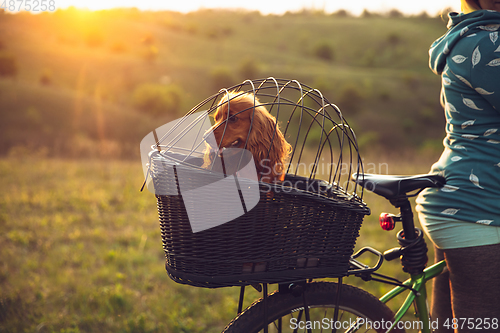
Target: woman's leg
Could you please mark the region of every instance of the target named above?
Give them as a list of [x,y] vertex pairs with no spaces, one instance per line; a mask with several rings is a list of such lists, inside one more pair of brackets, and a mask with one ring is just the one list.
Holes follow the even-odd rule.
[[[455,317],[458,321],[459,329],[455,332],[500,332],[500,325],[496,326],[500,320],[500,248],[500,227],[483,225],[446,218],[431,216],[419,212],[420,223],[428,236],[440,249],[436,249],[436,260],[446,259],[448,272],[436,277],[433,282],[433,300],[431,306],[431,315],[433,320],[439,320],[440,332],[453,332],[451,328]],[[485,325],[479,326],[482,321]],[[495,321],[494,328],[491,324]],[[446,323],[448,327],[442,327]],[[471,329],[467,329],[470,324]]]
[[[489,332],[500,331],[500,244],[444,250],[444,256],[446,260],[449,271],[449,277],[451,289],[451,295],[453,314],[453,318],[458,318],[458,328],[455,332]],[[486,321],[487,317],[491,326],[488,330]],[[493,322],[497,323],[493,328]]]
[[[443,326],[447,319],[453,317],[451,301],[449,273],[448,271],[433,279],[432,290],[431,315],[431,321],[439,323],[436,333],[453,333],[453,329],[449,329]],[[444,252],[438,248],[434,246],[435,254],[435,262],[438,262],[444,259]]]

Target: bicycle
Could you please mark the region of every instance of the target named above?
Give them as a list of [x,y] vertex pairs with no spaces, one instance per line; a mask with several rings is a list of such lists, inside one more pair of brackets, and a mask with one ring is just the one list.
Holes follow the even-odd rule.
[[[294,80],[268,78],[248,81],[219,92],[198,104],[183,118],[159,127],[145,137],[141,143],[141,154],[146,186],[156,195],[167,273],[177,283],[206,288],[237,286],[241,287],[236,318],[229,323],[223,332],[236,333],[328,330],[350,332],[364,331],[389,332],[404,332],[402,317],[414,302],[421,324],[421,331],[425,333],[431,330],[426,301],[425,283],[442,272],[446,266],[444,261],[426,268],[427,250],[422,231],[414,228],[412,209],[408,197],[424,188],[444,186],[444,178],[434,175],[406,177],[365,175],[355,135],[339,108],[327,100],[320,91]],[[283,136],[293,139],[290,160],[283,182],[270,184],[246,179],[235,174],[226,174],[204,167],[205,141],[212,125],[208,116],[215,113],[220,103],[231,103],[223,98],[229,90],[253,94],[284,127]],[[399,216],[385,215],[382,224],[391,229],[399,219],[404,227],[398,234],[399,247],[382,253],[367,246],[354,253],[354,248],[364,216],[371,212],[363,201],[364,187],[384,197],[401,210]],[[343,283],[343,278],[349,275],[394,285],[394,289],[379,299],[363,290]],[[410,278],[403,282],[376,272],[385,260],[400,258]],[[263,293],[263,298],[242,311],[246,286],[252,286]],[[396,315],[384,304],[406,290],[409,294]],[[223,183],[233,195],[226,195],[223,203],[216,201],[225,190],[206,191]],[[365,253],[375,256],[377,263],[371,267],[358,260]],[[259,202],[248,202],[248,189],[260,191]],[[268,285],[278,284],[278,291],[268,296]],[[193,217],[202,222],[209,221],[209,226],[192,225]],[[218,163],[223,166],[230,159],[224,159],[222,150]],[[309,169],[301,172],[305,160],[310,160]],[[241,153],[237,169],[243,161],[251,161]],[[325,278],[336,278],[338,282],[318,281]],[[223,222],[220,211],[225,210]]]
[[[271,295],[267,295],[267,286],[264,284],[264,297],[243,311],[239,307],[237,316],[222,332],[271,332],[266,325],[271,323],[277,332],[286,332],[285,328],[298,332],[298,328],[311,333],[315,329],[331,329],[332,333],[342,330],[346,332],[365,332],[372,328],[377,332],[403,332],[408,323],[400,321],[414,303],[418,321],[411,323],[411,328],[417,327],[423,333],[431,332],[433,327],[427,306],[426,282],[440,274],[446,270],[446,264],[444,260],[426,268],[427,258],[427,249],[422,231],[414,226],[412,207],[408,198],[427,187],[442,187],[445,183],[444,178],[438,175],[424,175],[403,177],[365,174],[362,178],[354,177],[362,187],[369,187],[371,191],[389,200],[395,207],[400,209],[400,215],[392,216],[382,212],[380,219],[383,230],[393,230],[396,222],[400,220],[403,229],[396,235],[400,246],[381,253],[367,246],[361,249],[351,258],[349,275],[355,275],[366,281],[370,280],[397,286],[379,299],[359,288],[342,284],[342,278],[337,282],[312,282],[312,280],[286,285],[279,285],[279,290]],[[381,266],[384,259],[389,261],[400,257],[404,271],[410,274],[410,278],[403,282],[375,273]],[[384,304],[406,291],[410,292],[396,314]],[[377,264],[371,268],[355,259],[367,251],[379,256]],[[330,308],[331,313],[322,310],[318,313],[318,308]],[[240,307],[244,294],[244,286],[240,294]],[[314,314],[319,315],[319,319],[314,318]],[[291,319],[284,320],[289,314]],[[349,317],[342,317],[346,312]]]

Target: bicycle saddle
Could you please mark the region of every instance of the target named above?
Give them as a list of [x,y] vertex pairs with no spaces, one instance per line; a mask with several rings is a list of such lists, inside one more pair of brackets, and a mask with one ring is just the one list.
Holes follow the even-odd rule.
[[355,182],[366,189],[386,198],[390,200],[403,196],[410,192],[417,190],[421,190],[428,187],[442,187],[446,182],[445,178],[439,175],[431,174],[424,175],[406,176],[381,175],[377,174],[353,174],[351,177]]

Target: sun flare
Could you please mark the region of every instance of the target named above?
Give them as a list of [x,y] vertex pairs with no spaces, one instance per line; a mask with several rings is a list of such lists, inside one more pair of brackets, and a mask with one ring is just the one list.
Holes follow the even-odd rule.
[[176,1],[126,0],[56,0],[57,8],[66,8],[72,6],[79,8],[93,10],[100,10],[121,7],[136,7],[143,10],[171,10],[183,12],[194,11],[201,8],[240,8],[250,10],[258,10],[265,14],[272,13],[280,14],[289,11],[297,11],[303,9],[315,9],[324,10],[328,12],[334,12],[340,9],[344,9],[354,14],[359,14],[365,10],[378,12],[396,9],[407,14],[418,14],[425,11],[432,15],[437,13],[446,8],[451,8],[454,10],[459,10],[459,0],[426,0],[415,2],[395,0],[381,0],[377,1],[369,0],[361,0],[353,2],[339,1],[295,0],[290,0],[285,3],[281,1],[255,0],[251,2],[240,0],[192,0]]

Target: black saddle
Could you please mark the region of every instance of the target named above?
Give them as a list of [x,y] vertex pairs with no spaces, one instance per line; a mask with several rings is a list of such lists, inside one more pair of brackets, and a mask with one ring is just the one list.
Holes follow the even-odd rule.
[[381,175],[375,174],[353,174],[351,177],[355,182],[364,188],[377,194],[384,197],[389,200],[407,196],[408,193],[430,187],[440,187],[444,186],[446,182],[445,178],[439,175],[431,174],[424,175],[406,176]]

